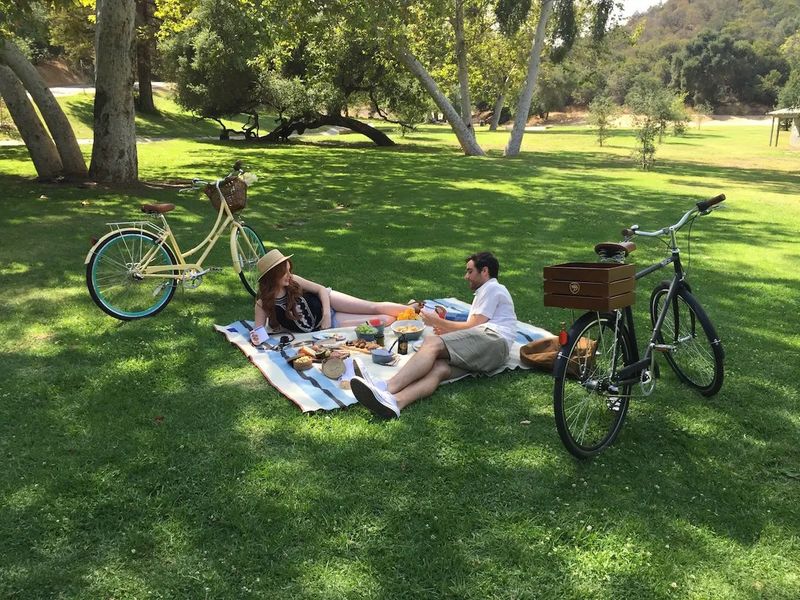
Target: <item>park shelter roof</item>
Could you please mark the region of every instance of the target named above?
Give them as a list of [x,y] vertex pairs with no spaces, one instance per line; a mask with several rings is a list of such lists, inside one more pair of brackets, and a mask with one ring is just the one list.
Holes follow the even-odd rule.
[[800,116],[800,108],[784,108],[768,112],[767,115],[775,117],[787,118],[796,117]]

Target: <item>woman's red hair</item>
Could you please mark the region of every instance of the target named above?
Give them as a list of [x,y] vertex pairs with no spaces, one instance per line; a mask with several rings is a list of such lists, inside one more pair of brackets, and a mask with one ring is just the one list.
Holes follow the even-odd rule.
[[[268,271],[264,275],[259,281],[259,289],[258,298],[264,311],[267,313],[269,323],[273,327],[279,327],[280,325],[277,318],[275,302],[279,289],[278,282],[287,272],[291,272],[292,264],[288,259],[284,264],[278,265]],[[287,301],[286,303],[288,315],[294,319],[299,318],[295,310],[298,300],[302,295],[302,290],[296,281],[292,280],[286,288]]]

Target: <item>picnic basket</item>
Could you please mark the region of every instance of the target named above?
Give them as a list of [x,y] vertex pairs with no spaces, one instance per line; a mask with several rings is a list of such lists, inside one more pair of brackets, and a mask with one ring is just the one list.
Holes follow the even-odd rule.
[[544,282],[544,306],[605,312],[632,305],[635,300],[635,267],[631,264],[607,263],[590,263],[572,262],[545,267],[543,272]]
[[220,193],[224,198],[232,212],[238,212],[242,210],[246,207],[246,198],[247,184],[239,177],[232,178],[232,180],[220,183],[218,192],[216,185],[212,183],[208,184],[204,189],[205,194],[209,197],[211,203],[215,210],[219,210],[221,202]]

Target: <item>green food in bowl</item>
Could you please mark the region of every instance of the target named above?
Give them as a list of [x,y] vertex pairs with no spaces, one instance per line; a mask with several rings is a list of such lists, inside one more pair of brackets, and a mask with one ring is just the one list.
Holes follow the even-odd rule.
[[368,324],[362,324],[355,327],[355,332],[358,334],[376,336],[378,329]]

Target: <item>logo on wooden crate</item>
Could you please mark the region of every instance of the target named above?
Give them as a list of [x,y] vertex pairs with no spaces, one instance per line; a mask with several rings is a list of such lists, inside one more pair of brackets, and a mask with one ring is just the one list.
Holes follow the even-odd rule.
[[581,289],[580,283],[576,282],[570,282],[569,287],[569,291],[574,295],[578,294],[580,291],[580,287]]

